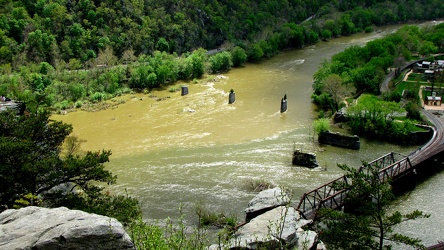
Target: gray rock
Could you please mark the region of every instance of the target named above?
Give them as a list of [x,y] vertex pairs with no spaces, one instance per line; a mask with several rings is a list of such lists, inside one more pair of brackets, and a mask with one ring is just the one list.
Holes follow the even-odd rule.
[[316,246],[316,250],[327,250],[326,246],[325,245],[322,241],[319,240]]
[[316,232],[312,231],[305,231],[300,228],[297,231],[297,236],[298,240],[297,245],[297,249],[312,249],[317,246],[318,242],[318,237]]
[[292,207],[279,206],[253,219],[248,223],[241,227],[234,235],[230,241],[229,248],[233,249],[237,248],[256,249],[262,244],[273,245],[277,246],[282,243],[288,248],[296,245],[298,241],[297,232],[298,222],[300,218],[300,214]]
[[248,204],[248,206],[245,210],[246,214],[246,221],[248,222],[253,218],[259,215],[276,207],[280,206],[284,206],[290,203],[290,198],[285,191],[278,187],[274,188],[265,190],[256,195]]
[[303,152],[299,150],[295,150],[293,154],[292,164],[295,165],[302,166],[310,168],[315,168],[319,166],[319,165],[316,159],[316,154]]
[[0,249],[37,249],[41,250],[64,249],[94,249],[98,250],[105,249],[136,249],[128,235],[124,230],[122,224],[115,219],[107,217],[76,210],[70,210],[63,207],[52,209],[36,207],[31,207],[33,206],[20,209],[10,209],[5,211],[0,214]]

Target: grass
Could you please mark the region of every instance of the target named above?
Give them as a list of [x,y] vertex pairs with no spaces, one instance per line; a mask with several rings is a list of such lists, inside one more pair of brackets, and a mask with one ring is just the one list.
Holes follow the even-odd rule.
[[203,203],[200,203],[196,204],[196,213],[199,219],[199,225],[202,226],[215,226],[221,228],[226,228],[230,229],[234,228],[237,224],[237,217],[234,215],[225,215],[225,213],[221,212],[217,212],[212,210],[208,207],[202,204]]
[[176,92],[181,90],[181,89],[180,85],[179,87],[177,86],[174,86],[170,87],[168,91],[172,93]]
[[251,179],[247,179],[245,185],[247,189],[251,191],[258,192],[275,187],[275,185],[263,179],[257,179],[249,178]]

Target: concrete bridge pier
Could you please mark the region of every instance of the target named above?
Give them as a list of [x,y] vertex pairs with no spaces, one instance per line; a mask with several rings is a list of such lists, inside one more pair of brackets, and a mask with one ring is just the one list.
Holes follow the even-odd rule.
[[283,98],[281,100],[281,105],[280,112],[283,113],[287,111],[287,98],[286,93]]

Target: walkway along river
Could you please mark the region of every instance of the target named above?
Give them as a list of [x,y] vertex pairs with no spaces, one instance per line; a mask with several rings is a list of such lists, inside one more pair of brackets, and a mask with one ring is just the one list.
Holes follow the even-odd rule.
[[[136,95],[127,97],[126,103],[117,108],[98,112],[76,112],[54,117],[74,125],[74,135],[88,141],[83,145],[85,150],[111,149],[113,154],[107,168],[118,176],[118,184],[111,187],[111,192],[128,194],[140,199],[145,220],[160,220],[179,217],[179,207],[182,203],[187,224],[195,223],[197,219],[194,212],[195,203],[202,202],[214,211],[233,213],[241,219],[245,217],[243,210],[255,194],[245,187],[250,179],[261,179],[292,189],[296,203],[303,193],[344,174],[336,165],[341,162],[359,168],[362,160],[369,161],[392,151],[404,154],[414,151],[416,147],[403,147],[387,143],[361,140],[361,149],[357,151],[318,145],[313,139],[312,122],[318,115],[310,99],[313,73],[324,60],[352,45],[360,45],[389,33],[398,26],[383,28],[378,32],[334,39],[301,49],[289,51],[257,64],[248,64],[243,68],[233,70],[214,81],[201,80],[198,84],[188,82],[189,94],[181,97],[180,92],[154,91],[148,95]],[[307,169],[290,165],[294,148],[315,152],[321,167],[316,169]],[[286,93],[288,100],[288,112],[280,113],[280,100]],[[233,88],[237,98],[235,104],[228,104],[228,92]],[[164,101],[155,101],[158,97]],[[438,238],[432,238],[434,244]]]

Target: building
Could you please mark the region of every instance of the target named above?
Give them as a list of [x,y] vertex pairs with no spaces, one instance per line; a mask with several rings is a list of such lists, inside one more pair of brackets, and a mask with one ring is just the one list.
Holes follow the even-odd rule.
[[424,104],[431,106],[441,106],[442,101],[442,97],[438,96],[437,97],[435,91],[434,93],[433,91],[432,96],[427,96],[426,99],[426,103]]

